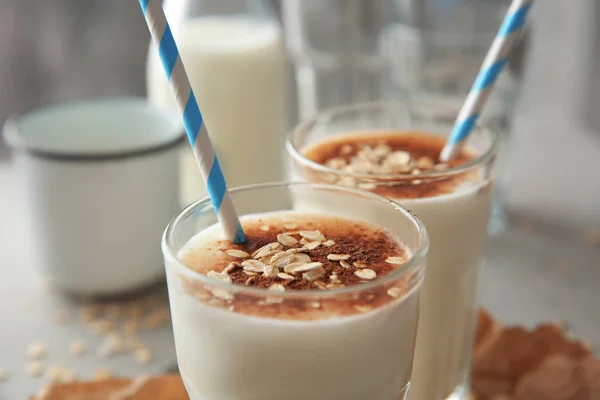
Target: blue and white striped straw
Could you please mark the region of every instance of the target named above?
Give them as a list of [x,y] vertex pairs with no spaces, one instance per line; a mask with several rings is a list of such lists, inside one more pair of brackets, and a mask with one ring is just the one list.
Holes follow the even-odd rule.
[[179,110],[183,115],[184,126],[205,183],[216,214],[224,233],[225,238],[237,243],[243,243],[246,239],[227,189],[224,177],[211,143],[196,100],[163,9],[160,0],[138,0],[144,13],[146,21],[153,39],[158,46],[161,59]]
[[452,131],[440,155],[441,161],[446,162],[458,155],[466,139],[473,129],[500,73],[507,62],[511,51],[520,38],[523,30],[528,12],[534,0],[513,0],[501,27],[490,49],[487,54],[479,73],[463,106],[460,111]]

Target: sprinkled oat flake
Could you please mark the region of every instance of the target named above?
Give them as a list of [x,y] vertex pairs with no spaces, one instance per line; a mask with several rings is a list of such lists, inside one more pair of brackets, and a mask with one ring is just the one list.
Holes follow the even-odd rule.
[[215,271],[211,271],[207,273],[207,277],[211,278],[212,279],[218,280],[225,283],[232,283],[231,277],[226,273],[220,273]]
[[284,272],[281,272],[277,274],[277,278],[278,277],[285,280],[295,280],[295,277],[289,274]]
[[350,255],[346,254],[329,254],[327,257],[328,260],[337,261],[348,260],[350,257]]
[[305,272],[320,269],[322,269],[323,265],[322,263],[318,262],[311,262],[313,263],[304,264],[295,268],[294,267],[293,273]]
[[268,289],[268,290],[273,291],[279,292],[283,292],[285,291],[285,287],[283,285],[279,284],[272,284]]
[[251,256],[246,252],[242,250],[232,249],[226,251],[226,254],[232,257],[243,259],[248,258]]
[[384,261],[387,263],[395,265],[401,265],[405,263],[406,261],[407,260],[403,257],[389,257]]
[[303,273],[302,275],[303,279],[304,279],[310,282],[314,281],[324,275],[325,271],[323,267],[319,267],[321,268],[311,270]]
[[296,245],[298,242],[298,240],[286,234],[277,234],[277,239],[282,245],[290,247]]
[[317,231],[301,231],[299,232],[300,236],[301,236],[311,241],[319,241],[321,242],[326,240],[326,239],[322,234],[320,231],[316,230]]
[[375,278],[376,277],[376,273],[375,271],[371,269],[365,268],[366,269],[361,269],[354,272],[355,275],[363,279],[371,280]]
[[242,262],[242,266],[245,271],[249,271],[261,273],[263,272],[266,266],[265,264],[260,261],[256,260],[246,260]]

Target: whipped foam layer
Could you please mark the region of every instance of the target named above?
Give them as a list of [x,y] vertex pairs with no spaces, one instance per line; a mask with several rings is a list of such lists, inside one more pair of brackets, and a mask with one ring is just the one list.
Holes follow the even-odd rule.
[[[411,257],[411,251],[387,230],[371,224],[334,216],[288,212],[277,212],[265,214],[244,216],[241,220],[247,239],[246,243],[239,245],[219,238],[221,230],[217,225],[208,228],[191,239],[179,253],[179,259],[188,267],[211,278],[231,285],[233,290],[215,289],[197,281],[185,280],[184,284],[188,292],[204,301],[246,314],[288,319],[312,319],[335,315],[347,315],[367,312],[404,297],[411,291],[410,276],[406,276],[380,287],[355,291],[330,298],[322,298],[313,294],[315,290],[324,292],[371,282],[401,268]],[[305,299],[288,299],[276,293],[309,291],[314,291]],[[264,289],[264,295],[258,296],[236,291],[235,286],[251,287]]]

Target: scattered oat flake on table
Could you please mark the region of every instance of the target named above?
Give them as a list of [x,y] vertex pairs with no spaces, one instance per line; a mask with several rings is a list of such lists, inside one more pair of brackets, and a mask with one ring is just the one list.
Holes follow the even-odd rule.
[[138,334],[140,329],[140,320],[138,319],[130,319],[126,321],[125,321],[122,328],[123,332],[126,336],[134,336]]
[[111,332],[115,329],[115,324],[114,322],[107,319],[97,319],[99,320],[94,320],[90,322],[89,327],[93,333],[98,334],[107,334]]
[[0,382],[3,382],[7,380],[8,379],[8,375],[7,371],[3,368],[0,368]]
[[152,355],[151,351],[147,348],[140,348],[136,350],[135,351],[135,357],[138,363],[145,365],[150,363],[152,360]]
[[85,342],[82,340],[76,340],[72,342],[71,342],[69,346],[69,353],[74,356],[78,357],[82,355],[87,351],[87,347]]
[[169,307],[165,306],[160,308],[153,311],[146,317],[145,324],[148,328],[153,329],[167,324],[170,318],[170,314]]
[[28,358],[36,360],[45,357],[47,354],[47,346],[44,342],[40,341],[35,341],[31,343],[27,347],[26,351]]
[[62,371],[64,368],[62,364],[51,364],[46,370],[46,376],[51,382],[55,382],[59,381]]
[[44,371],[44,366],[42,362],[38,361],[33,361],[26,364],[26,371],[29,376],[34,377],[39,377],[43,375]]
[[112,371],[110,369],[106,368],[97,368],[93,373],[93,377],[92,375],[93,380],[98,381],[100,381],[112,378],[114,375]]
[[107,357],[118,354],[122,354],[128,351],[126,348],[125,343],[121,337],[118,334],[112,333],[105,338],[105,339],[100,345],[97,350],[98,355],[101,357]]
[[74,370],[70,369],[64,369],[62,370],[58,380],[62,383],[71,383],[77,380],[77,375]]

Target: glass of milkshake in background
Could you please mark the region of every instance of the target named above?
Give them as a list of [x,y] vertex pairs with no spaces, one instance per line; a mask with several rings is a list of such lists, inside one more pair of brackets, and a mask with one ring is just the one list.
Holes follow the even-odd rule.
[[[190,205],[168,225],[162,244],[166,267],[172,317],[179,368],[191,400],[405,400],[411,373],[422,283],[428,247],[428,238],[422,223],[409,212],[384,197],[356,189],[308,183],[276,183],[238,188],[230,191],[236,209],[243,205],[247,211],[240,219],[247,238],[246,244],[238,245],[220,239],[220,228],[210,201],[205,199]],[[371,214],[355,212],[366,207],[386,223],[381,225],[371,219]],[[315,212],[312,202],[325,202],[333,208]],[[278,201],[260,205],[263,198],[272,198]]]
[[[463,153],[449,164],[439,164],[438,157],[455,120],[454,111],[422,105],[385,102],[356,105],[320,113],[313,119],[300,125],[290,136],[286,146],[292,158],[294,179],[329,183],[368,190],[392,199],[414,212],[424,223],[430,236],[431,247],[423,293],[410,397],[416,400],[464,399],[468,390],[473,330],[476,318],[476,293],[479,267],[482,260],[491,208],[492,171],[498,147],[498,137],[485,128],[477,127],[473,132]],[[323,201],[313,202],[313,210],[328,212],[344,208],[347,213],[385,224],[385,219],[369,207],[354,208],[350,205],[332,205]]]
[[[283,147],[288,113],[285,74],[286,62],[280,27],[270,0],[165,0],[164,7],[168,18],[191,84],[228,183],[230,187],[283,180]],[[147,89],[149,101],[155,105],[177,110],[155,45],[151,44],[147,64]],[[194,158],[188,148],[182,154],[182,202],[187,204],[207,195],[205,188]]]

